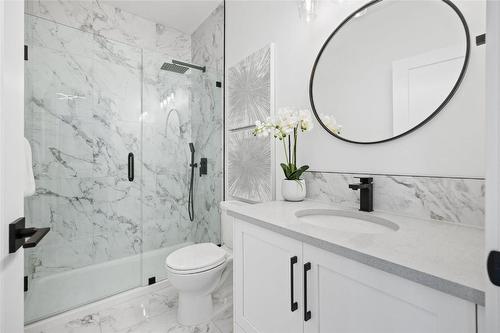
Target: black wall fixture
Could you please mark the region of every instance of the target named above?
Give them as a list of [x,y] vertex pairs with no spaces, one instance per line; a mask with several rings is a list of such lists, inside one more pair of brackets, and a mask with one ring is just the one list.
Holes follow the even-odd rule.
[[[26,218],[22,217],[9,224],[9,253],[15,253],[20,247],[27,248],[31,248],[37,246],[40,241],[44,238],[46,234],[50,231],[50,227],[42,228],[26,228],[25,223],[25,219]],[[29,237],[28,241],[25,239]]]
[[208,162],[207,158],[201,158],[200,161],[200,178],[203,175],[207,175],[208,171]]
[[131,183],[134,179],[134,155],[131,151],[128,155],[128,179]]
[[479,46],[484,45],[486,42],[486,34],[482,34],[477,36],[476,37],[476,45]]

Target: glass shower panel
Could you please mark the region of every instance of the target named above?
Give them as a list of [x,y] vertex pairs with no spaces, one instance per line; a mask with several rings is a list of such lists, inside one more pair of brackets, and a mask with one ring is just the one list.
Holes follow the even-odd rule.
[[[143,55],[144,70],[143,85],[143,216],[144,220],[143,227],[144,246],[143,259],[143,284],[152,276],[159,280],[166,278],[165,259],[174,250],[192,243],[207,242],[220,243],[220,222],[219,203],[222,199],[222,156],[223,134],[222,90],[217,84],[218,75],[209,69],[205,72],[195,69],[189,69],[182,74],[160,69],[164,63],[171,63],[172,59],[166,55],[144,50]],[[198,165],[194,173],[194,220],[190,221],[188,211],[188,199],[191,176],[189,143],[194,143],[195,161]],[[207,158],[207,175],[200,175],[200,158]]]
[[[38,227],[50,226],[52,230],[38,246],[25,252],[25,273],[29,280],[29,289],[25,296],[25,321],[29,323],[140,285],[141,281],[142,221],[141,211],[141,118],[142,50],[32,16],[26,15],[26,43],[29,47],[29,60],[25,62],[25,135],[32,146],[36,194],[25,201],[25,214],[28,225]],[[135,154],[135,180],[128,181],[128,153]]]
[[163,63],[173,60],[166,55],[150,51],[144,49],[143,58],[144,67],[143,74],[143,207],[144,222],[143,227],[144,246],[143,261],[143,284],[151,277],[155,277],[157,281],[166,278],[165,261],[168,254],[174,250],[194,242],[192,231],[193,223],[189,219],[187,208],[188,197],[190,153],[188,143],[192,142],[191,133],[191,78],[188,73],[180,74],[160,69]]
[[220,231],[220,209],[219,204],[222,200],[223,184],[223,91],[216,83],[222,81],[222,70],[218,71],[214,68],[208,67],[204,74],[192,76],[192,120],[191,124],[193,141],[198,152],[198,157],[207,157],[207,175],[195,177],[195,218],[196,224],[193,232],[196,242],[211,242],[217,244],[221,244]]

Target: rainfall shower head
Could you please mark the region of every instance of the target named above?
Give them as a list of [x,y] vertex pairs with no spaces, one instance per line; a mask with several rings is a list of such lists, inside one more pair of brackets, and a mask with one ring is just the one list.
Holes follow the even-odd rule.
[[204,66],[200,66],[180,61],[174,59],[173,58],[172,63],[164,63],[161,67],[162,70],[170,71],[176,73],[183,74],[190,68],[198,70],[204,73],[206,72],[206,67]]
[[164,63],[161,67],[162,70],[164,70],[181,74],[183,74],[190,68],[182,66],[170,63]]

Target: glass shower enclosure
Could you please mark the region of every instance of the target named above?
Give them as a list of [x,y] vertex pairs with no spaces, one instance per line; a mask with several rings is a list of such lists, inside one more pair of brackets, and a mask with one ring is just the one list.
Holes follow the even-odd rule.
[[[28,278],[28,290],[25,294],[25,322],[30,323],[115,294],[165,278],[164,262],[168,253],[187,244],[204,241],[220,242],[218,202],[222,200],[222,89],[217,87],[216,81],[222,81],[222,72],[209,67],[204,71],[190,69],[182,74],[160,69],[162,65],[173,61],[169,55],[129,45],[45,19],[27,14],[25,18],[26,43],[29,47],[29,59],[25,64],[25,136],[32,145],[36,193],[24,201],[27,225],[37,227],[50,227],[51,231],[37,247],[25,251],[25,274]],[[190,222],[187,209],[190,174],[190,142],[194,143],[197,163],[202,156],[208,159],[208,174],[201,177],[196,169],[194,181],[195,219]]]

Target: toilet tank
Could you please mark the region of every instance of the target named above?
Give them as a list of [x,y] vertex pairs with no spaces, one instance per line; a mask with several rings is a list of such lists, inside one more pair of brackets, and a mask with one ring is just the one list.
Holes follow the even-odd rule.
[[250,205],[244,202],[232,200],[233,201],[223,201],[220,203],[221,213],[221,232],[222,244],[231,249],[233,248],[233,218],[227,214],[228,206],[230,205],[234,206],[235,205]]

